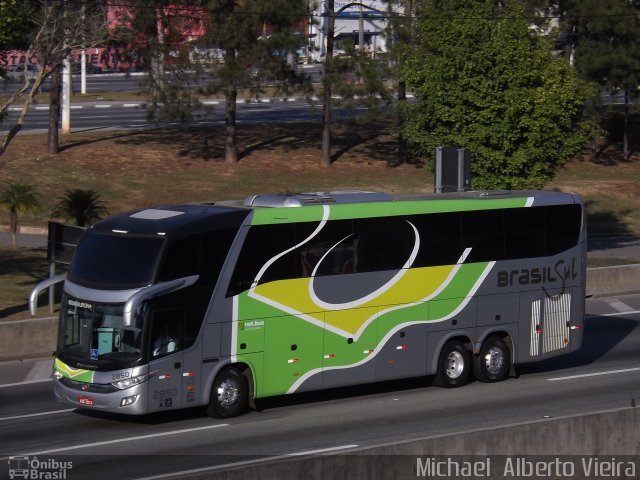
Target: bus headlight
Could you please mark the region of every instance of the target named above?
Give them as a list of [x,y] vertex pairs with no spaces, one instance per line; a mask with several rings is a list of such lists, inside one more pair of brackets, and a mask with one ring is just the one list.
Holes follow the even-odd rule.
[[151,374],[145,374],[135,377],[128,378],[115,382],[111,383],[111,385],[118,389],[123,390],[140,384],[148,380]]
[[128,406],[134,404],[137,400],[139,396],[140,395],[132,395],[134,396],[127,397],[122,399],[120,403],[120,407],[123,407]]

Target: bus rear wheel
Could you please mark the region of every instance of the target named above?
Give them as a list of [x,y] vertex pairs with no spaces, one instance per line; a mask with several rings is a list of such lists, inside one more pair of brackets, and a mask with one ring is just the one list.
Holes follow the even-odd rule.
[[238,369],[231,367],[220,372],[213,383],[209,405],[207,409],[207,414],[212,417],[217,418],[228,418],[238,416],[246,411],[248,404],[248,395],[249,391],[247,379]]
[[497,337],[491,337],[485,341],[478,356],[474,358],[473,363],[474,375],[478,381],[490,383],[501,381],[507,378],[510,368],[510,352],[508,347],[503,340]]
[[471,362],[469,352],[462,342],[454,340],[447,343],[440,354],[436,379],[436,384],[440,386],[449,388],[461,386],[465,384],[469,375]]

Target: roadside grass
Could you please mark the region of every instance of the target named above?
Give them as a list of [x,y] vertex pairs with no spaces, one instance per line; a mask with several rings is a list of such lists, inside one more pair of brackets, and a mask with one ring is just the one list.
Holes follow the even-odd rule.
[[[0,286],[0,321],[26,319],[31,317],[28,311],[28,297],[31,290],[37,283],[48,276],[49,268],[45,249],[20,248],[16,249],[0,246]],[[46,304],[47,300],[46,292],[42,297],[38,311],[36,316],[43,317],[53,315]]]
[[[425,193],[433,191],[433,177],[430,170],[413,165],[389,166],[387,160],[393,157],[394,139],[385,128],[375,125],[357,125],[339,126],[334,129],[334,149],[339,155],[331,168],[319,167],[321,126],[309,122],[276,125],[242,125],[239,129],[240,162],[235,166],[224,163],[224,129],[156,129],[137,131],[92,131],[76,132],[62,137],[60,154],[54,156],[47,154],[46,136],[39,134],[18,136],[0,160],[4,165],[1,171],[4,180],[29,183],[40,193],[42,206],[39,212],[25,215],[21,220],[22,225],[45,227],[54,206],[67,188],[93,189],[100,193],[111,213],[163,203],[241,199],[256,193],[266,193],[355,189],[379,190],[391,192]],[[1,212],[0,224],[8,224],[7,213]]]
[[[396,144],[388,126],[380,123],[336,125],[332,130],[334,162],[331,168],[320,168],[321,125],[312,123],[285,123],[274,125],[238,125],[240,161],[236,166],[224,163],[224,127],[204,129],[152,129],[137,131],[96,130],[75,132],[61,137],[61,152],[54,156],[47,154],[45,134],[20,134],[0,159],[1,182],[14,181],[30,183],[41,196],[42,210],[21,218],[21,225],[45,227],[52,209],[67,188],[93,189],[100,193],[111,214],[152,205],[181,202],[241,199],[253,194],[352,189],[407,193],[429,193],[433,191],[433,177],[430,168],[412,164],[393,166]],[[640,234],[640,161],[636,155],[627,163],[616,159],[614,153],[619,146],[613,145],[600,163],[579,159],[566,165],[548,188],[581,194],[586,200],[590,234]],[[1,248],[0,253],[0,321],[27,318],[26,303],[30,289],[49,274],[44,250]],[[631,262],[610,258],[589,260],[589,266],[608,266]],[[0,212],[0,225],[8,225],[7,212]],[[48,308],[43,306],[38,315],[48,316]]]

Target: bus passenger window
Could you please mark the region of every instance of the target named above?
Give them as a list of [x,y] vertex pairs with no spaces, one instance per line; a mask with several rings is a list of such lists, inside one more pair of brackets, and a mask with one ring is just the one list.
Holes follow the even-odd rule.
[[376,271],[397,270],[403,267],[410,255],[414,244],[418,241],[412,228],[406,219],[399,217],[387,217],[389,218],[365,219],[354,220],[354,230],[356,234],[356,240],[354,254],[354,272],[364,273]]
[[[353,272],[354,258],[354,238],[351,220],[328,221],[323,229],[315,235],[313,239],[300,247],[301,277],[310,277],[315,271],[315,276],[339,275]],[[300,237],[300,225],[296,225],[296,234]]]
[[[233,296],[249,289],[255,281],[259,284],[286,279],[297,278],[297,273],[295,260],[296,252],[294,251],[281,255],[295,245],[294,225],[289,224],[281,225],[260,225],[251,227],[248,232],[233,273],[226,296]],[[262,269],[269,262],[268,268],[262,272],[259,279],[258,275]]]

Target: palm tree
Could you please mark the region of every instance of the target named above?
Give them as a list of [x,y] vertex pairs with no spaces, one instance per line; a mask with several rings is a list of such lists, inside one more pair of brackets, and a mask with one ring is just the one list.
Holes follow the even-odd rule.
[[67,189],[62,197],[52,211],[51,215],[55,217],[73,218],[78,226],[84,227],[104,217],[108,212],[99,193],[91,189],[83,190],[85,189]]
[[39,194],[34,190],[32,186],[16,182],[10,182],[0,193],[0,207],[8,210],[9,214],[9,219],[10,229],[12,233],[12,239],[13,247],[16,248],[17,244],[17,234],[19,221],[19,217],[24,213],[37,212],[40,208],[40,203]]

